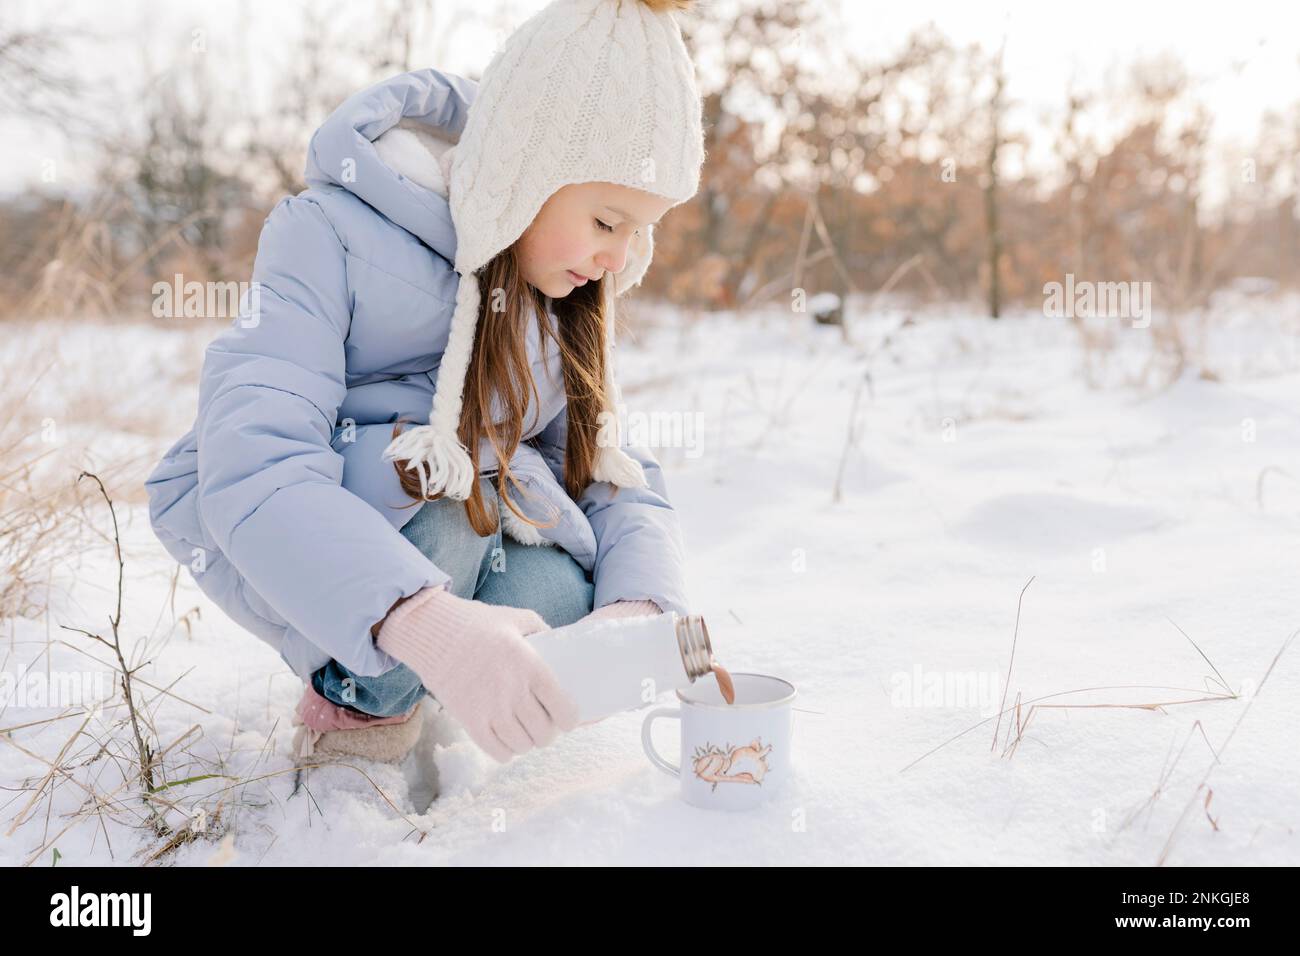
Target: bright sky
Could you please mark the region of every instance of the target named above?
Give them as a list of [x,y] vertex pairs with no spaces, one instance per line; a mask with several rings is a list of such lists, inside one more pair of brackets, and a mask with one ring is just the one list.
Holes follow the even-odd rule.
[[[1068,6],[1039,2],[974,3],[954,0],[912,0],[907,4],[863,3],[858,0],[806,0],[808,7],[819,6],[833,18],[832,36],[843,38],[841,50],[828,50],[827,62],[848,49],[873,58],[897,50],[910,31],[930,21],[959,44],[977,41],[994,51],[1005,36],[1010,98],[1018,102],[1017,125],[1032,129],[1037,116],[1060,108],[1071,79],[1084,88],[1103,86],[1134,58],[1172,52],[1187,66],[1213,116],[1216,148],[1251,138],[1265,109],[1281,110],[1300,102],[1300,5],[1241,0],[1222,6],[1102,0]],[[210,55],[233,75],[245,65],[271,100],[270,78],[302,32],[302,2],[255,3],[250,0],[116,0],[111,5],[93,0],[66,0],[55,6],[33,0],[5,0],[7,20],[91,31],[97,39],[77,45],[76,66],[106,99],[97,109],[124,109],[112,90],[129,88],[147,62],[156,69],[189,50],[193,30],[202,30]],[[420,63],[458,72],[483,69],[505,30],[544,5],[544,0],[435,0],[435,19],[427,26],[427,53]],[[39,184],[42,160],[52,158],[73,177],[82,173],[84,153],[28,124],[0,121],[0,135],[20,148],[0,151],[0,190],[13,191]],[[476,11],[480,22],[460,25],[454,35],[446,28],[456,9]],[[367,16],[365,3],[341,6],[340,17]]]

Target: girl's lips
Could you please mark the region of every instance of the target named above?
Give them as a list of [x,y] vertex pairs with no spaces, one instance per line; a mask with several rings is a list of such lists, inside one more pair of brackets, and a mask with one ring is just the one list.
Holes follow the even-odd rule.
[[580,286],[585,285],[588,280],[584,277],[568,269],[567,274],[575,286]]

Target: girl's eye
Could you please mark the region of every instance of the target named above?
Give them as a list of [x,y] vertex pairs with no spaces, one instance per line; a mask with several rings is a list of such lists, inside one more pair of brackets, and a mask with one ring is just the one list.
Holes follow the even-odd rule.
[[609,225],[598,219],[594,220],[600,229],[601,228],[604,231],[611,232],[615,231],[614,227]]

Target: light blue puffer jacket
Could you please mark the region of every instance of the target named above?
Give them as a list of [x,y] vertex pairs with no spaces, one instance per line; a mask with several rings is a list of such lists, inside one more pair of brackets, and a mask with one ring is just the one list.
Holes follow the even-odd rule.
[[[403,492],[392,464],[381,457],[398,418],[426,424],[460,279],[453,270],[456,239],[446,197],[385,164],[373,142],[396,125],[433,128],[452,142],[461,134],[477,87],[472,81],[428,69],[394,77],[347,99],[312,136],[306,172],[308,189],[275,205],[261,233],[253,277],[258,293],[205,351],[195,426],[169,449],[146,481],[152,528],[172,557],[189,568],[200,589],[240,625],[276,648],[289,666],[304,679],[333,658],[358,675],[378,675],[399,663],[375,646],[369,630],[399,598],[450,579],[399,532],[419,507]],[[594,578],[596,608],[620,600],[649,599],[680,614],[687,614],[681,530],[658,463],[647,448],[625,448],[644,467],[649,488],[633,490],[595,481],[573,502],[563,488],[567,404],[554,343],[541,356],[535,328],[527,343],[542,407],[525,414],[524,438],[510,464],[531,497],[520,503],[530,518],[561,521],[533,537],[566,549]],[[480,452],[483,474],[496,473],[496,464],[485,443]]]

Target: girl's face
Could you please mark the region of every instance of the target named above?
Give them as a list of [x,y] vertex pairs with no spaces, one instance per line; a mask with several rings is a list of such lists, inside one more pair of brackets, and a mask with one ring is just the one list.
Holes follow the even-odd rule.
[[630,241],[641,231],[656,223],[672,205],[669,200],[641,190],[603,181],[565,185],[550,196],[518,241],[517,252],[524,280],[550,298],[562,298],[587,280],[599,280],[606,272],[617,273],[624,268]]

